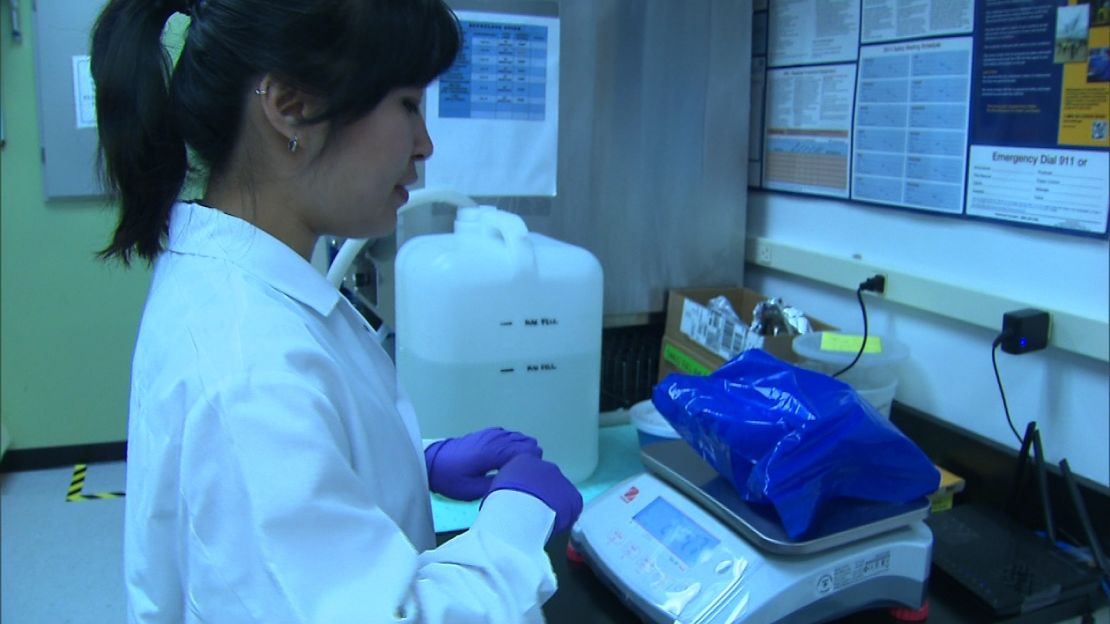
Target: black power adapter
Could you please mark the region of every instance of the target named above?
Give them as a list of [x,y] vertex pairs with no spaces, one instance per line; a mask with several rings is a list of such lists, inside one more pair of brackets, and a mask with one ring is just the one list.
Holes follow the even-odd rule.
[[860,290],[874,292],[882,295],[885,291],[885,276],[881,274],[876,274],[860,283],[859,288]]
[[1002,332],[999,345],[1004,352],[1018,355],[1042,349],[1048,345],[1049,323],[1049,314],[1045,311],[1029,308],[1005,313],[1003,317]]

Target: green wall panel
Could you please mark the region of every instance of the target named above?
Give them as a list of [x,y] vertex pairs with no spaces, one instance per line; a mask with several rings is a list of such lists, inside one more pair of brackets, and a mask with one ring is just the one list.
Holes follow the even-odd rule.
[[9,11],[0,11],[0,107],[3,117],[6,142],[0,154],[0,356],[0,416],[11,434],[13,450],[119,441],[126,439],[127,403],[131,351],[150,276],[145,264],[130,269],[97,260],[94,253],[106,244],[115,220],[113,208],[106,200],[44,201],[35,83],[34,42],[30,3],[24,3],[21,17],[22,43],[12,41]]

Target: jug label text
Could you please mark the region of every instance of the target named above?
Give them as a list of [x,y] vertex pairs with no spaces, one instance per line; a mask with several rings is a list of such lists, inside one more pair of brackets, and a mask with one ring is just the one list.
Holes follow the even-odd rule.
[[558,325],[558,319],[554,318],[534,318],[532,319],[524,319],[525,326],[551,326]]

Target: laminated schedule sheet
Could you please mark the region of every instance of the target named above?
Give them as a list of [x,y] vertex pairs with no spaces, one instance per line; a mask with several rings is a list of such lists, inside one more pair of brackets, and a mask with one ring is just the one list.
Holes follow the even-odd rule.
[[958,214],[962,212],[971,72],[972,39],[963,37],[864,47],[861,52],[853,156],[852,198],[919,209]]
[[513,15],[457,11],[464,41],[458,59],[448,70],[428,87],[426,102],[427,125],[435,146],[434,157],[425,164],[425,187],[447,188],[474,196],[554,196],[556,189],[559,83],[559,19],[552,17]]

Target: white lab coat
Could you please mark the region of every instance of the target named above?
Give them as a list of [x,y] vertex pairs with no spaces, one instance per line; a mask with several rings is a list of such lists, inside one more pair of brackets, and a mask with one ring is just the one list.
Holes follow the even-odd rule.
[[174,206],[167,250],[158,258],[136,345],[132,371],[126,499],[125,574],[130,623],[241,623],[507,622],[542,621],[541,604],[555,592],[555,577],[543,548],[555,514],[539,500],[515,491],[498,491],[488,497],[472,529],[436,549],[421,441],[411,408],[398,389],[394,367],[354,308],[306,261],[282,243],[240,219],[191,203]]

